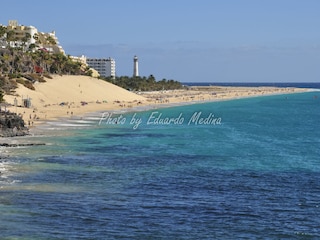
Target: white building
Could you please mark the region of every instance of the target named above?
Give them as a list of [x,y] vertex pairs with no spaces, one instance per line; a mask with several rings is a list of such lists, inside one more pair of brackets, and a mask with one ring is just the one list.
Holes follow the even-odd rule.
[[115,78],[116,74],[116,71],[115,60],[109,57],[110,58],[104,58],[100,59],[94,58],[87,58],[86,61],[88,66],[98,71],[101,76],[106,77],[111,77]]
[[70,57],[74,62],[78,62],[82,64],[83,65],[87,65],[87,60],[86,56],[82,55],[80,57],[76,56],[70,56]]
[[[42,48],[46,48],[49,52],[60,53],[65,54],[64,50],[59,44],[58,39],[56,36],[54,31],[47,33],[40,32],[33,26],[29,26],[19,25],[17,20],[9,20],[8,26],[6,26],[7,30],[5,37],[8,38],[10,34],[11,39],[9,43],[10,47],[22,47],[27,50],[32,43],[36,46],[36,49]],[[4,41],[1,42],[4,43]]]

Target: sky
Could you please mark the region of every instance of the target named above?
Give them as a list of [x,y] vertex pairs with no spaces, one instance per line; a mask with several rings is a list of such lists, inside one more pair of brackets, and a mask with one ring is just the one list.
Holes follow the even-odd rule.
[[93,0],[89,1],[69,0],[58,0],[46,2],[38,0],[26,1],[15,0],[1,2],[0,24],[7,25],[9,20],[18,20],[19,25],[34,26],[41,32],[55,31],[60,44],[68,55],[77,56],[84,55],[91,58],[115,58],[117,76],[133,76],[133,58],[136,54],[139,59],[139,70],[140,76],[154,75],[157,80],[171,79],[183,82],[320,82],[320,0],[161,0]]

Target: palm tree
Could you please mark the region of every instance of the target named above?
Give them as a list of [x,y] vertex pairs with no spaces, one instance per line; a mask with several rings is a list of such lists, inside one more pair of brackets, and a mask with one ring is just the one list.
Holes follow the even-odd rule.
[[5,35],[6,35],[7,28],[3,26],[0,26],[0,46],[4,46],[8,45],[6,43],[6,39]]
[[15,32],[11,30],[12,31],[8,31],[7,34],[6,40],[9,46],[11,46],[11,44],[10,43],[14,41],[16,41],[15,34]]
[[7,28],[3,26],[0,26],[0,38],[3,38],[7,31]]
[[34,51],[35,47],[36,49],[36,44],[33,43],[29,45],[28,51],[32,51],[30,52]]
[[51,56],[53,58],[53,62],[51,66],[50,71],[52,73],[62,74],[62,71],[65,67],[67,60],[66,56],[64,54],[60,53],[56,53]]
[[12,71],[11,68],[12,70],[11,61],[12,57],[10,53],[4,53],[2,56],[2,70],[3,72],[7,72],[8,73]]

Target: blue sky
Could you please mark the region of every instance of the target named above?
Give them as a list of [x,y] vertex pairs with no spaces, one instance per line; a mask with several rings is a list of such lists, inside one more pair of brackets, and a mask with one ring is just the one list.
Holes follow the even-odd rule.
[[133,72],[133,55],[139,56],[139,71],[142,76],[154,75],[159,80],[163,78],[185,82],[320,82],[320,0],[314,0],[179,0],[93,0],[89,1],[57,0],[49,2],[33,0],[31,1],[5,1],[1,5],[0,23],[6,25],[10,19],[18,20],[19,24],[35,26],[39,31],[48,32],[55,30],[60,43],[69,55],[103,58],[111,57],[116,60],[117,76],[131,76]]

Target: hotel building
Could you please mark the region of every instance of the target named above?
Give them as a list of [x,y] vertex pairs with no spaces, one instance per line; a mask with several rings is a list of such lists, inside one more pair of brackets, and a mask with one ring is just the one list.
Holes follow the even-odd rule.
[[99,59],[95,58],[87,58],[86,61],[87,65],[92,68],[99,72],[100,76],[106,77],[110,77],[115,78],[116,74],[116,69],[115,60],[109,57],[110,58],[103,58]]
[[10,34],[10,41],[7,43],[5,41],[1,41],[2,47],[7,47],[3,44],[7,44],[11,47],[22,47],[27,50],[31,44],[35,44],[35,49],[45,48],[47,51],[55,53],[61,53],[65,54],[64,50],[59,44],[58,39],[55,34],[55,30],[49,33],[39,32],[34,26],[30,26],[18,25],[18,20],[9,20],[8,26],[4,26],[7,30],[5,37],[8,38]]

